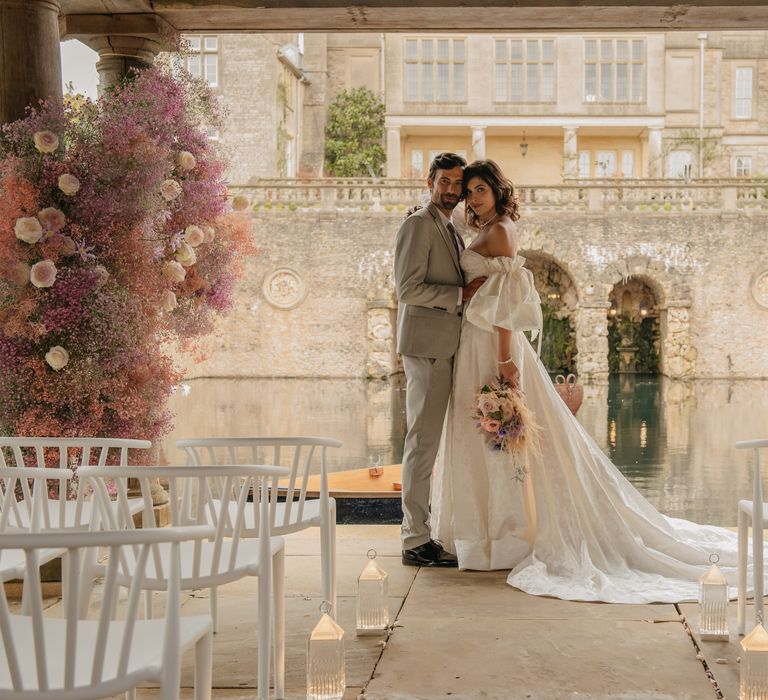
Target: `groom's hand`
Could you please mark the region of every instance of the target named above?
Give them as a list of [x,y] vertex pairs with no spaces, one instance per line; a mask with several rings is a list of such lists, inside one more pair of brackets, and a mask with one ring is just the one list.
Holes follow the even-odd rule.
[[462,300],[466,302],[472,298],[477,291],[482,285],[486,281],[487,277],[480,277],[473,280],[467,286],[463,287],[462,294]]

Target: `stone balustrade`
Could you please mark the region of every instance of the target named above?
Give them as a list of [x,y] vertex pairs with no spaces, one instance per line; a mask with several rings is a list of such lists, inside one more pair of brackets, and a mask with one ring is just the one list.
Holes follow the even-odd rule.
[[[672,179],[622,180],[572,180],[560,185],[519,185],[517,190],[521,208],[532,211],[595,211],[680,212],[731,211],[755,209],[768,210],[768,178],[755,179],[737,178],[686,182]],[[414,204],[425,203],[426,191],[423,180],[377,180],[357,178],[318,178],[311,180],[287,179],[263,179],[246,186],[231,186],[230,192],[247,195],[255,211],[314,210],[337,211],[349,210],[382,212],[403,211]]]

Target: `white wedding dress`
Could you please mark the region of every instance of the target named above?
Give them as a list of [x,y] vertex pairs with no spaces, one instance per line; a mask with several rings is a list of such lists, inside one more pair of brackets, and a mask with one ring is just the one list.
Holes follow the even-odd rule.
[[[620,603],[676,602],[698,598],[698,578],[707,570],[711,553],[720,556],[719,565],[733,585],[737,562],[737,534],[728,530],[664,516],[642,497],[599,448],[557,395],[547,372],[522,331],[541,327],[540,301],[522,256],[487,258],[469,248],[461,256],[466,282],[483,275],[489,278],[465,308],[460,345],[455,358],[453,391],[447,414],[432,490],[432,534],[448,550],[457,555],[461,569],[511,569],[507,583],[528,593],[574,600]],[[507,454],[490,449],[471,418],[478,389],[497,375],[497,345],[494,326],[513,329],[513,354],[527,402],[542,429],[540,457],[528,459],[529,473],[522,482],[515,479]]]

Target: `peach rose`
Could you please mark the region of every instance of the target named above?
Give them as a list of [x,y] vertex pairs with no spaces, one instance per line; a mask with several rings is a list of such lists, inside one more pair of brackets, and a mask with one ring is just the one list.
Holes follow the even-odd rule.
[[196,263],[196,254],[193,247],[186,242],[182,241],[176,251],[175,256],[178,262],[185,267],[189,267]]
[[189,225],[185,230],[184,240],[191,246],[195,248],[202,244],[205,239],[205,234],[199,226],[193,225]]
[[194,169],[196,165],[196,161],[195,156],[191,153],[187,151],[181,151],[177,157],[177,164],[181,170],[188,171]]
[[250,202],[247,196],[239,194],[241,195],[235,195],[232,200],[232,208],[236,211],[242,211],[248,209],[250,205]]
[[73,196],[79,191],[81,184],[77,177],[68,173],[61,174],[58,179],[58,187],[66,196]]
[[77,245],[75,241],[69,236],[60,236],[61,244],[61,249],[63,254],[68,256],[76,254],[77,250]]
[[59,371],[69,363],[69,354],[66,349],[61,346],[52,346],[45,356],[46,361],[53,370]]
[[166,278],[174,282],[182,282],[186,276],[186,271],[180,263],[176,261],[167,261],[163,269],[163,273]]
[[166,312],[170,312],[174,310],[178,305],[177,298],[174,292],[168,290],[163,293],[159,305],[162,310]]
[[59,146],[59,139],[56,134],[47,130],[34,132],[33,138],[34,144],[37,150],[43,153],[51,153],[57,150]]
[[205,237],[204,239],[204,243],[207,244],[211,243],[215,238],[216,234],[214,228],[210,226],[204,226],[203,229]]
[[56,231],[62,228],[66,221],[64,213],[57,209],[52,207],[48,207],[38,212],[37,219],[48,229],[52,231]]
[[482,429],[486,431],[491,433],[495,433],[499,430],[500,426],[500,422],[497,420],[485,417],[487,418],[481,419],[480,424]]
[[9,280],[15,285],[20,287],[28,284],[30,280],[30,267],[27,263],[21,262],[17,262],[11,266],[7,276]]
[[161,184],[160,191],[163,198],[167,201],[171,201],[177,198],[182,192],[181,185],[176,180],[168,179]]
[[46,288],[50,287],[54,284],[57,274],[57,269],[52,260],[44,260],[34,264],[30,271],[30,281],[35,287],[42,288]]
[[39,241],[43,234],[43,230],[40,221],[35,217],[23,217],[16,220],[14,228],[16,238],[29,244],[33,244]]
[[499,410],[499,404],[497,400],[493,398],[489,395],[482,395],[478,401],[478,406],[483,415],[487,415],[494,412]]

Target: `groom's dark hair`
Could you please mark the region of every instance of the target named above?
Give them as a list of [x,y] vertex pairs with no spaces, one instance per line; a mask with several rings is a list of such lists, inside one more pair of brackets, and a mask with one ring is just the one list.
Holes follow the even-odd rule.
[[457,167],[466,167],[467,163],[465,159],[457,154],[450,152],[443,152],[434,157],[430,165],[428,178],[433,180],[438,169],[448,170]]

